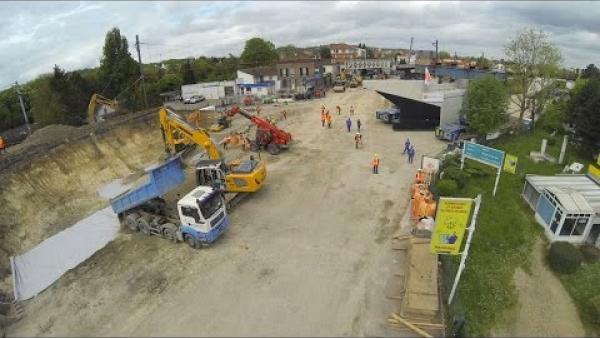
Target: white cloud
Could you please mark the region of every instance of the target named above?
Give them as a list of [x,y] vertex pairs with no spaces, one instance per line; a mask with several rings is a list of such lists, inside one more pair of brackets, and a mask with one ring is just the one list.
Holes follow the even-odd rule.
[[55,63],[68,70],[98,65],[106,32],[116,25],[128,39],[132,53],[136,33],[147,43],[142,49],[143,58],[148,61],[204,55],[211,56],[239,55],[246,39],[259,35],[279,45],[293,44],[300,46],[326,44],[335,42],[364,43],[370,46],[408,48],[411,35],[415,40],[414,49],[433,49],[431,42],[438,39],[441,49],[461,55],[481,55],[503,57],[503,46],[518,28],[530,26],[543,29],[562,51],[567,66],[584,67],[590,63],[599,63],[600,43],[600,3],[594,2],[416,2],[359,2],[355,1],[333,2],[172,2],[0,2],[0,12],[3,18],[0,33],[4,38],[0,42],[0,87],[5,87],[16,80],[24,82],[42,73],[49,73]]

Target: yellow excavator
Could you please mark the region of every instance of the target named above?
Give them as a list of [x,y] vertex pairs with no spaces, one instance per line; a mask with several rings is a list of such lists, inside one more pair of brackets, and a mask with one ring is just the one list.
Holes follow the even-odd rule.
[[209,159],[199,161],[196,165],[196,177],[198,185],[210,186],[221,192],[230,193],[251,193],[260,190],[266,178],[266,167],[263,161],[255,160],[252,155],[247,161],[237,160],[226,163],[216,144],[205,129],[195,127],[167,107],[160,107],[159,114],[161,128],[167,152],[174,154],[182,150],[185,146],[192,145],[200,146],[207,154]]
[[120,109],[118,100],[113,100],[106,98],[98,94],[93,94],[90,100],[88,107],[88,123],[92,124],[103,121],[109,116],[119,112]]

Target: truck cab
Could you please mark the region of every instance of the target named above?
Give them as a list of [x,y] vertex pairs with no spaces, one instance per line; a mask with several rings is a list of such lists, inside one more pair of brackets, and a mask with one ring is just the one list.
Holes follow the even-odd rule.
[[391,108],[380,110],[375,111],[376,119],[382,120],[385,123],[391,123],[398,122],[400,119],[400,109],[397,107],[393,107]]
[[193,248],[197,248],[203,244],[208,244],[214,242],[225,230],[229,224],[229,220],[225,206],[225,202],[222,194],[210,187],[204,186],[200,186],[191,191],[177,202],[177,209],[181,224],[180,228],[181,234],[181,239]]

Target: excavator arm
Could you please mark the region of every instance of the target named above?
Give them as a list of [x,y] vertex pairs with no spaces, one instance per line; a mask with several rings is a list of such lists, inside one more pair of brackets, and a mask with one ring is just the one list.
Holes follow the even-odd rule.
[[159,110],[159,116],[161,127],[167,148],[172,154],[176,153],[176,145],[181,144],[188,144],[192,143],[202,146],[207,153],[210,159],[220,161],[221,159],[221,154],[216,145],[205,130],[196,128],[190,124],[184,119],[175,113],[164,107]]
[[104,97],[98,94],[93,94],[90,100],[88,107],[88,123],[92,124],[97,122],[97,109],[99,104],[107,106],[114,111],[119,110],[119,104],[117,100],[111,100]]

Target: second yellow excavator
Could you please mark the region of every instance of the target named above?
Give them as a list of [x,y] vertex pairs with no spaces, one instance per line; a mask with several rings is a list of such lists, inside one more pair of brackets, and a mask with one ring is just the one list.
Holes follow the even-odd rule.
[[185,145],[198,145],[206,151],[209,159],[198,162],[196,166],[196,176],[198,185],[210,186],[225,193],[250,193],[260,190],[266,178],[266,167],[263,161],[255,160],[251,155],[249,160],[244,161],[238,160],[226,163],[219,149],[206,130],[194,127],[182,117],[163,106],[159,111],[160,124],[167,151],[172,154],[177,153]]
[[88,107],[88,123],[92,124],[103,121],[108,117],[115,114],[118,114],[121,109],[118,101],[109,99],[102,96],[98,94],[92,94]]

